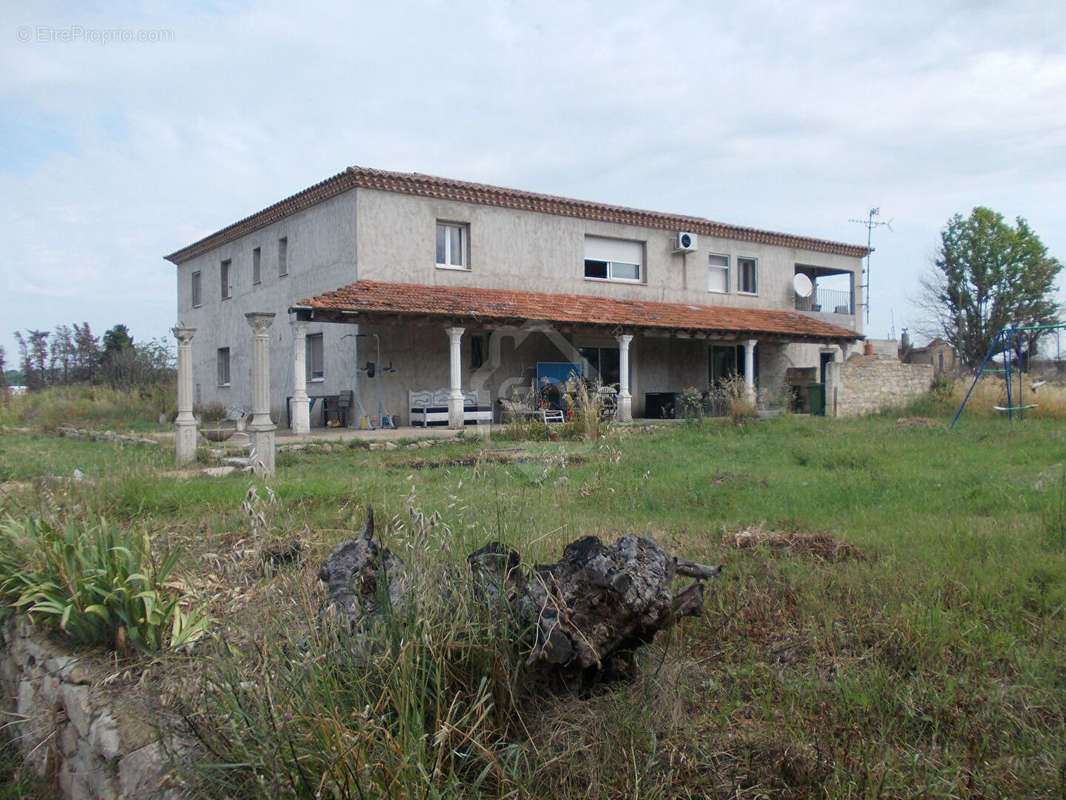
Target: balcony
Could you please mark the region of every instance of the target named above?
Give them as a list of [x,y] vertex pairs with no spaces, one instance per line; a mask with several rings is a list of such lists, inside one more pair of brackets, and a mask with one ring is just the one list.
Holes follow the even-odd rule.
[[795,296],[795,309],[799,311],[830,313],[846,315],[853,315],[851,292],[846,290],[837,290],[818,287],[807,297]]
[[795,268],[795,306],[796,311],[855,316],[855,274],[849,271],[827,267],[797,264]]

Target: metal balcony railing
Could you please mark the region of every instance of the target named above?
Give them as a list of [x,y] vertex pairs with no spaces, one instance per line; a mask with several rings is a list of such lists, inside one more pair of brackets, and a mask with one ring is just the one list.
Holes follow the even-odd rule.
[[804,311],[853,315],[853,311],[850,292],[843,290],[835,290],[818,288],[810,297],[795,296],[795,310]]

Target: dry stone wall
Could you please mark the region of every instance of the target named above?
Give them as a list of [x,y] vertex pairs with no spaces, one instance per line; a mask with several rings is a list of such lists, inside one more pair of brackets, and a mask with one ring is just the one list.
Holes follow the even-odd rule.
[[[6,622],[0,630],[0,676],[8,719],[7,734],[16,740],[27,763],[33,767],[55,796],[75,800],[119,800],[123,798],[177,798],[182,795],[168,783],[167,749],[160,737],[164,720],[154,717],[125,693],[100,686],[100,667],[71,654],[57,642],[25,623]],[[184,750],[184,743],[172,739],[166,745]]]
[[853,355],[846,361],[831,366],[837,375],[835,381],[830,381],[830,395],[827,399],[827,413],[833,413],[834,403],[833,388],[836,387],[835,410],[838,416],[856,416],[876,412],[888,407],[905,405],[928,392],[933,382],[935,368],[928,364],[902,364],[895,356],[875,355]]

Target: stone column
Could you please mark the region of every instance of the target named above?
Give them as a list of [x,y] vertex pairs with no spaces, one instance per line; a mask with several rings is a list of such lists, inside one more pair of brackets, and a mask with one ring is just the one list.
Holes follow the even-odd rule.
[[254,333],[252,376],[253,416],[248,426],[252,448],[253,464],[261,474],[268,476],[275,472],[275,433],[276,427],[270,417],[270,397],[269,378],[270,374],[269,329],[275,317],[275,313],[252,312],[244,314]]
[[292,434],[306,434],[310,433],[309,400],[306,390],[306,339],[307,325],[299,321],[291,322],[293,333],[293,395],[290,402],[291,426]]
[[629,382],[629,370],[630,346],[633,338],[633,334],[621,334],[616,336],[619,346],[619,387],[616,416],[617,420],[623,422],[628,422],[632,420],[632,399]]
[[179,465],[195,461],[197,440],[197,424],[193,414],[193,382],[191,341],[196,329],[178,325],[171,331],[178,340],[177,371],[177,416],[175,422],[175,461]]
[[464,405],[462,391],[461,356],[461,338],[466,329],[459,327],[450,327],[446,329],[450,340],[450,382],[449,405],[449,428],[460,429],[464,428],[463,409]]
[[755,405],[757,399],[756,394],[754,378],[755,367],[754,366],[754,350],[758,340],[750,339],[744,342],[745,353],[744,356],[745,372],[744,376],[745,388],[748,400]]

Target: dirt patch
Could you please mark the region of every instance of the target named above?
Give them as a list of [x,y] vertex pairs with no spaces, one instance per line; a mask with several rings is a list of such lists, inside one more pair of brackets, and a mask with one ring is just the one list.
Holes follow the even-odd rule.
[[[434,469],[458,466],[468,466],[472,467],[487,464],[496,464],[509,465],[525,463],[545,463],[546,457],[542,455],[538,456],[526,450],[509,450],[505,451],[485,451],[477,454],[455,457],[436,457],[405,459],[393,462],[388,466],[418,469]],[[566,454],[567,463],[582,463],[587,460],[587,456],[580,454]]]
[[852,559],[865,561],[866,555],[852,544],[844,541],[838,541],[825,534],[798,532],[784,532],[772,531],[759,528],[747,528],[736,532],[727,534],[723,540],[726,545],[738,549],[747,549],[759,547],[766,547],[792,555],[809,558],[817,561],[836,562]]
[[938,420],[924,417],[908,417],[897,419],[897,426],[903,428],[913,428],[940,429],[945,427],[944,423]]
[[734,485],[749,485],[768,486],[768,481],[764,478],[757,478],[751,475],[726,471],[721,471],[710,476],[709,480],[710,484],[719,485],[729,484]]

